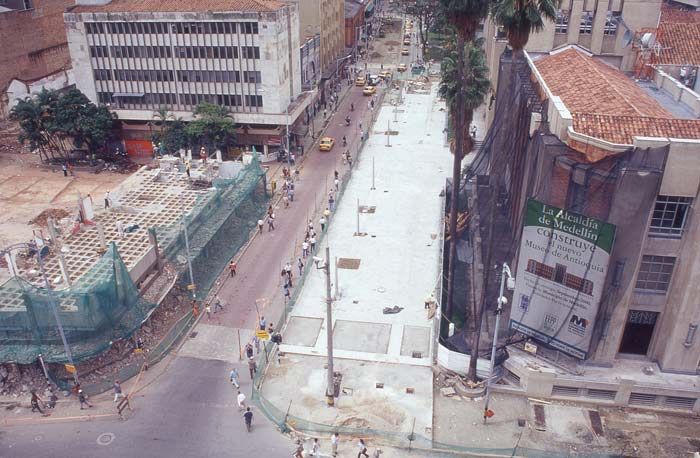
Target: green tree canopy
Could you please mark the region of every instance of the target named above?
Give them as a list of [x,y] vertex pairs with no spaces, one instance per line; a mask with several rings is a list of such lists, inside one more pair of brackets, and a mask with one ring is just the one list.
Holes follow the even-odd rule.
[[560,0],[494,0],[491,4],[491,14],[495,22],[504,28],[510,45],[513,50],[516,54],[520,52],[528,42],[530,33],[540,31],[544,26],[544,19],[555,20]]
[[193,142],[203,146],[207,146],[210,151],[216,148],[226,151],[228,147],[235,141],[236,132],[235,131],[236,125],[234,121],[230,116],[230,112],[225,107],[206,102],[202,102],[194,109],[194,120],[187,124],[185,129],[186,133]]
[[29,97],[22,100],[11,110],[11,119],[18,121],[22,130],[19,136],[20,143],[29,143],[31,148],[39,150],[43,160],[56,159],[65,160],[72,149],[86,147],[90,152],[94,152],[105,144],[110,134],[114,120],[106,107],[94,105],[79,89],[72,88],[62,93],[57,91],[44,89],[34,98]]

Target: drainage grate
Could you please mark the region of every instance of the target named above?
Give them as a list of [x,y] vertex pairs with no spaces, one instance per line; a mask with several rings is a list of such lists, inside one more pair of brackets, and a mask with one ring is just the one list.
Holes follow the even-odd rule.
[[579,388],[577,387],[562,386],[554,385],[552,389],[552,396],[569,396],[574,397],[579,396],[580,392]]
[[656,405],[658,402],[658,396],[653,394],[642,393],[638,393],[632,392],[629,399],[629,405]]
[[593,389],[587,389],[587,396],[591,398],[602,400],[614,400],[616,395],[616,391],[609,390]]
[[546,425],[544,405],[540,404],[534,404],[533,408],[535,420],[535,429],[539,431],[546,431]]
[[520,386],[520,377],[516,374],[510,370],[506,370],[506,372],[505,379],[512,384],[516,386]]
[[685,409],[692,410],[697,400],[696,398],[692,398],[672,396],[666,396],[663,401],[663,405],[669,407],[681,409]]
[[359,269],[360,264],[362,259],[352,258],[339,258],[337,264],[337,269],[348,269],[355,270]]

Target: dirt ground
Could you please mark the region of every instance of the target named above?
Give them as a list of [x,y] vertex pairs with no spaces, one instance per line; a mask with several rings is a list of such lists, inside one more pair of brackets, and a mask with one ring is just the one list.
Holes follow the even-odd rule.
[[[534,402],[521,395],[494,392],[490,405],[495,414],[484,426],[482,418],[484,398],[469,399],[458,396],[447,397],[440,394],[437,382],[434,394],[434,440],[440,443],[460,445],[467,448],[511,449],[517,446],[531,449],[562,453],[565,457],[570,452],[587,452],[604,456],[608,454],[625,458],[673,458],[692,457],[692,453],[700,450],[700,416],[666,413],[633,409],[607,408],[563,402]],[[546,420],[543,426],[535,424],[534,407],[537,403],[541,405]],[[598,434],[590,418],[597,414],[601,416],[602,434]]]
[[[72,216],[77,212],[77,204],[78,193],[85,195],[89,193],[99,202],[106,191],[110,190],[122,182],[128,175],[104,171],[98,174],[86,172],[75,171],[73,177],[64,177],[60,170],[54,171],[42,165],[38,155],[32,153],[25,147],[21,147],[16,139],[16,130],[8,123],[1,123],[0,130],[3,146],[0,152],[0,207],[3,216],[0,222],[0,247],[29,240],[32,236],[32,229],[40,229],[42,227],[28,223],[43,211],[49,209],[64,209]],[[5,278],[6,272],[2,268],[0,279]]]

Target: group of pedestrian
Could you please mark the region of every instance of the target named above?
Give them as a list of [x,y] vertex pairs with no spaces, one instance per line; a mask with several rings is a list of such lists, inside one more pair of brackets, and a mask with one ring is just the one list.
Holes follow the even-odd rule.
[[[339,437],[338,433],[334,432],[331,436],[330,440],[331,446],[331,453],[333,457],[336,457],[338,453]],[[359,439],[358,444],[358,451],[357,458],[364,457],[369,458],[368,449],[364,439]],[[320,456],[320,443],[318,438],[314,438],[311,445],[311,450],[309,451],[308,456]],[[304,444],[300,441],[293,455],[294,458],[303,458],[304,454]],[[376,449],[372,456],[374,458],[378,458],[382,453],[382,449]]]
[[285,180],[282,186],[283,192],[283,200],[285,208],[289,208],[290,202],[294,201],[295,190],[295,186],[290,174]]

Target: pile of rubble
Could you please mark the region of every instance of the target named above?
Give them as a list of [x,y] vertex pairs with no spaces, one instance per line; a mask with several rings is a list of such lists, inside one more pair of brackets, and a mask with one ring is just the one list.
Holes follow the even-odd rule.
[[446,369],[441,369],[434,380],[442,397],[451,397],[471,399],[483,396],[485,392],[485,386],[484,381],[474,383],[470,381],[465,377]]
[[38,226],[47,227],[48,223],[47,222],[49,217],[52,217],[56,222],[64,218],[71,216],[69,212],[63,209],[57,208],[55,209],[47,209],[43,211],[33,219],[29,221],[29,224],[38,225]]
[[33,390],[40,392],[45,391],[50,385],[46,380],[42,370],[37,364],[23,365],[19,365],[15,363],[6,363],[0,365],[0,395],[5,396],[17,397],[27,395]]

